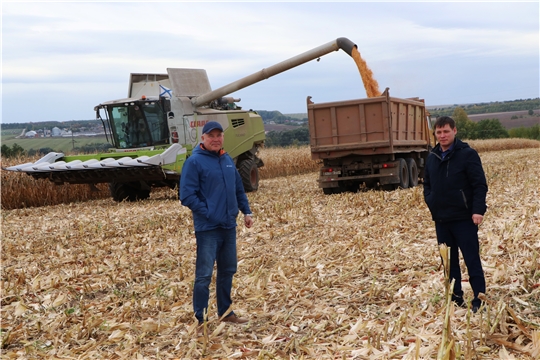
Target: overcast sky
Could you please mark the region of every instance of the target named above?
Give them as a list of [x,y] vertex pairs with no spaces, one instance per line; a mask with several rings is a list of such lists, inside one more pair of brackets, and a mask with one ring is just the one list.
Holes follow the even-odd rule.
[[[2,123],[95,119],[93,107],[101,102],[127,97],[129,73],[165,73],[168,67],[206,69],[213,90],[217,88],[341,37],[346,37],[354,43],[372,71],[381,91],[388,86],[392,97],[422,97],[428,106],[539,98],[539,2],[270,2],[2,2]],[[353,58],[339,50],[248,87],[231,95],[242,99],[239,105],[245,109],[276,110],[286,113],[306,113],[306,97],[311,95],[315,103],[368,97]]]

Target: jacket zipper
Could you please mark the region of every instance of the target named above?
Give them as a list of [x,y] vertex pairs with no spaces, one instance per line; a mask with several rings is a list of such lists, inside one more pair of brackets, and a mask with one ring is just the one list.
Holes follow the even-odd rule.
[[460,189],[460,191],[462,195],[464,203],[466,208],[468,209],[467,200],[467,199],[462,189]]

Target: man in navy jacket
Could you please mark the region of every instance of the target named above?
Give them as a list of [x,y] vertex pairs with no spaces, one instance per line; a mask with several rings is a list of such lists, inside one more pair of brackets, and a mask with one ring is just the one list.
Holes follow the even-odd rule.
[[237,270],[236,235],[236,219],[240,210],[244,215],[244,225],[249,228],[253,225],[252,215],[240,176],[231,157],[222,149],[224,137],[222,126],[218,122],[210,121],[204,125],[200,144],[194,148],[192,154],[186,161],[183,167],[180,183],[180,202],[192,211],[197,247],[197,252],[193,298],[193,305],[195,316],[201,326],[207,318],[209,295],[209,287],[215,262],[217,266],[216,287],[217,309],[221,321],[236,323],[245,323],[249,321],[238,317],[233,311],[229,311],[232,303],[231,294],[233,276]]
[[424,197],[435,223],[437,238],[439,244],[445,243],[450,249],[450,266],[449,273],[450,281],[455,280],[452,299],[458,306],[465,306],[462,288],[458,249],[461,250],[469,275],[469,279],[474,295],[471,305],[473,312],[477,312],[483,302],[478,298],[480,293],[486,294],[486,284],[479,252],[478,227],[482,222],[487,208],[486,204],[487,182],[478,153],[467,144],[456,138],[457,129],[454,120],[446,116],[437,119],[435,123],[435,133],[438,143],[428,156],[425,169],[424,184]]

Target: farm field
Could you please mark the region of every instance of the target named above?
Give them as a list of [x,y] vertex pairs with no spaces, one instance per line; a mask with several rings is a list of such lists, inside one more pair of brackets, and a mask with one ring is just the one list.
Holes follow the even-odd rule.
[[[256,219],[252,229],[238,228],[239,267],[233,287],[234,311],[250,319],[249,324],[237,326],[217,321],[213,286],[206,334],[197,338],[190,300],[196,250],[190,211],[179,204],[174,190],[153,192],[150,200],[137,203],[116,203],[109,198],[2,211],[1,329],[3,358],[158,359],[220,358],[363,359],[451,359],[449,353],[438,356],[441,345],[452,348],[457,359],[538,359],[540,349],[540,147],[504,150],[481,151],[484,142],[476,142],[488,178],[488,212],[480,228],[481,250],[487,282],[487,310],[474,314],[446,303],[444,278],[435,237],[435,230],[420,187],[389,192],[377,191],[324,195],[317,185],[317,172],[284,176],[277,172],[263,176],[257,192],[247,194]],[[270,152],[262,155],[266,165],[272,164]],[[288,150],[289,156],[305,161],[298,153]],[[472,292],[465,281],[465,296],[470,299]]]
[[[531,127],[540,124],[540,116],[537,115],[540,114],[540,110],[535,110],[535,114],[531,115],[528,115],[528,111],[501,112],[497,113],[481,114],[476,114],[468,115],[469,119],[475,122],[478,122],[484,119],[499,119],[500,122],[505,129],[509,129],[523,127]],[[518,117],[513,119],[512,117]]]
[[16,139],[11,136],[6,139],[2,138],[2,145],[6,145],[11,148],[15,143],[17,144],[27,151],[31,149],[38,150],[44,148],[50,148],[58,152],[62,152],[66,154],[71,154],[74,147],[83,147],[90,144],[105,144],[107,141],[105,136],[93,136],[89,137],[85,136],[70,137],[54,138],[20,138]]

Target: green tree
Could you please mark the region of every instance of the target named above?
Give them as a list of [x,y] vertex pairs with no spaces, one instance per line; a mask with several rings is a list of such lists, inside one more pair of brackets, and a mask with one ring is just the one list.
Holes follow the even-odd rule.
[[540,125],[536,123],[536,125],[527,128],[523,127],[515,128],[508,130],[509,136],[513,138],[524,138],[531,139],[540,140]]
[[7,158],[12,157],[16,157],[20,155],[25,154],[25,152],[24,148],[19,145],[15,143],[14,143],[11,149],[6,145],[4,143],[1,147],[1,155]]
[[15,142],[12,146],[11,151],[11,155],[12,157],[16,157],[24,154],[25,152],[24,148],[19,145],[16,143]]
[[534,113],[535,112],[531,109],[529,109],[528,114],[528,115],[532,116]]
[[457,107],[454,111],[452,117],[456,123],[457,131],[457,137],[460,139],[474,139],[475,137],[476,124],[468,118],[466,111],[462,107]]
[[11,148],[8,146],[4,144],[1,147],[1,156],[8,158],[11,157]]
[[284,147],[291,146],[308,145],[310,141],[309,133],[309,129],[306,127],[302,127],[292,130],[279,132],[271,131],[266,135],[265,146],[270,148],[271,147]]
[[509,136],[508,132],[503,126],[498,119],[483,119],[476,124],[476,129],[475,134],[477,139],[489,139],[504,138],[508,138]]

